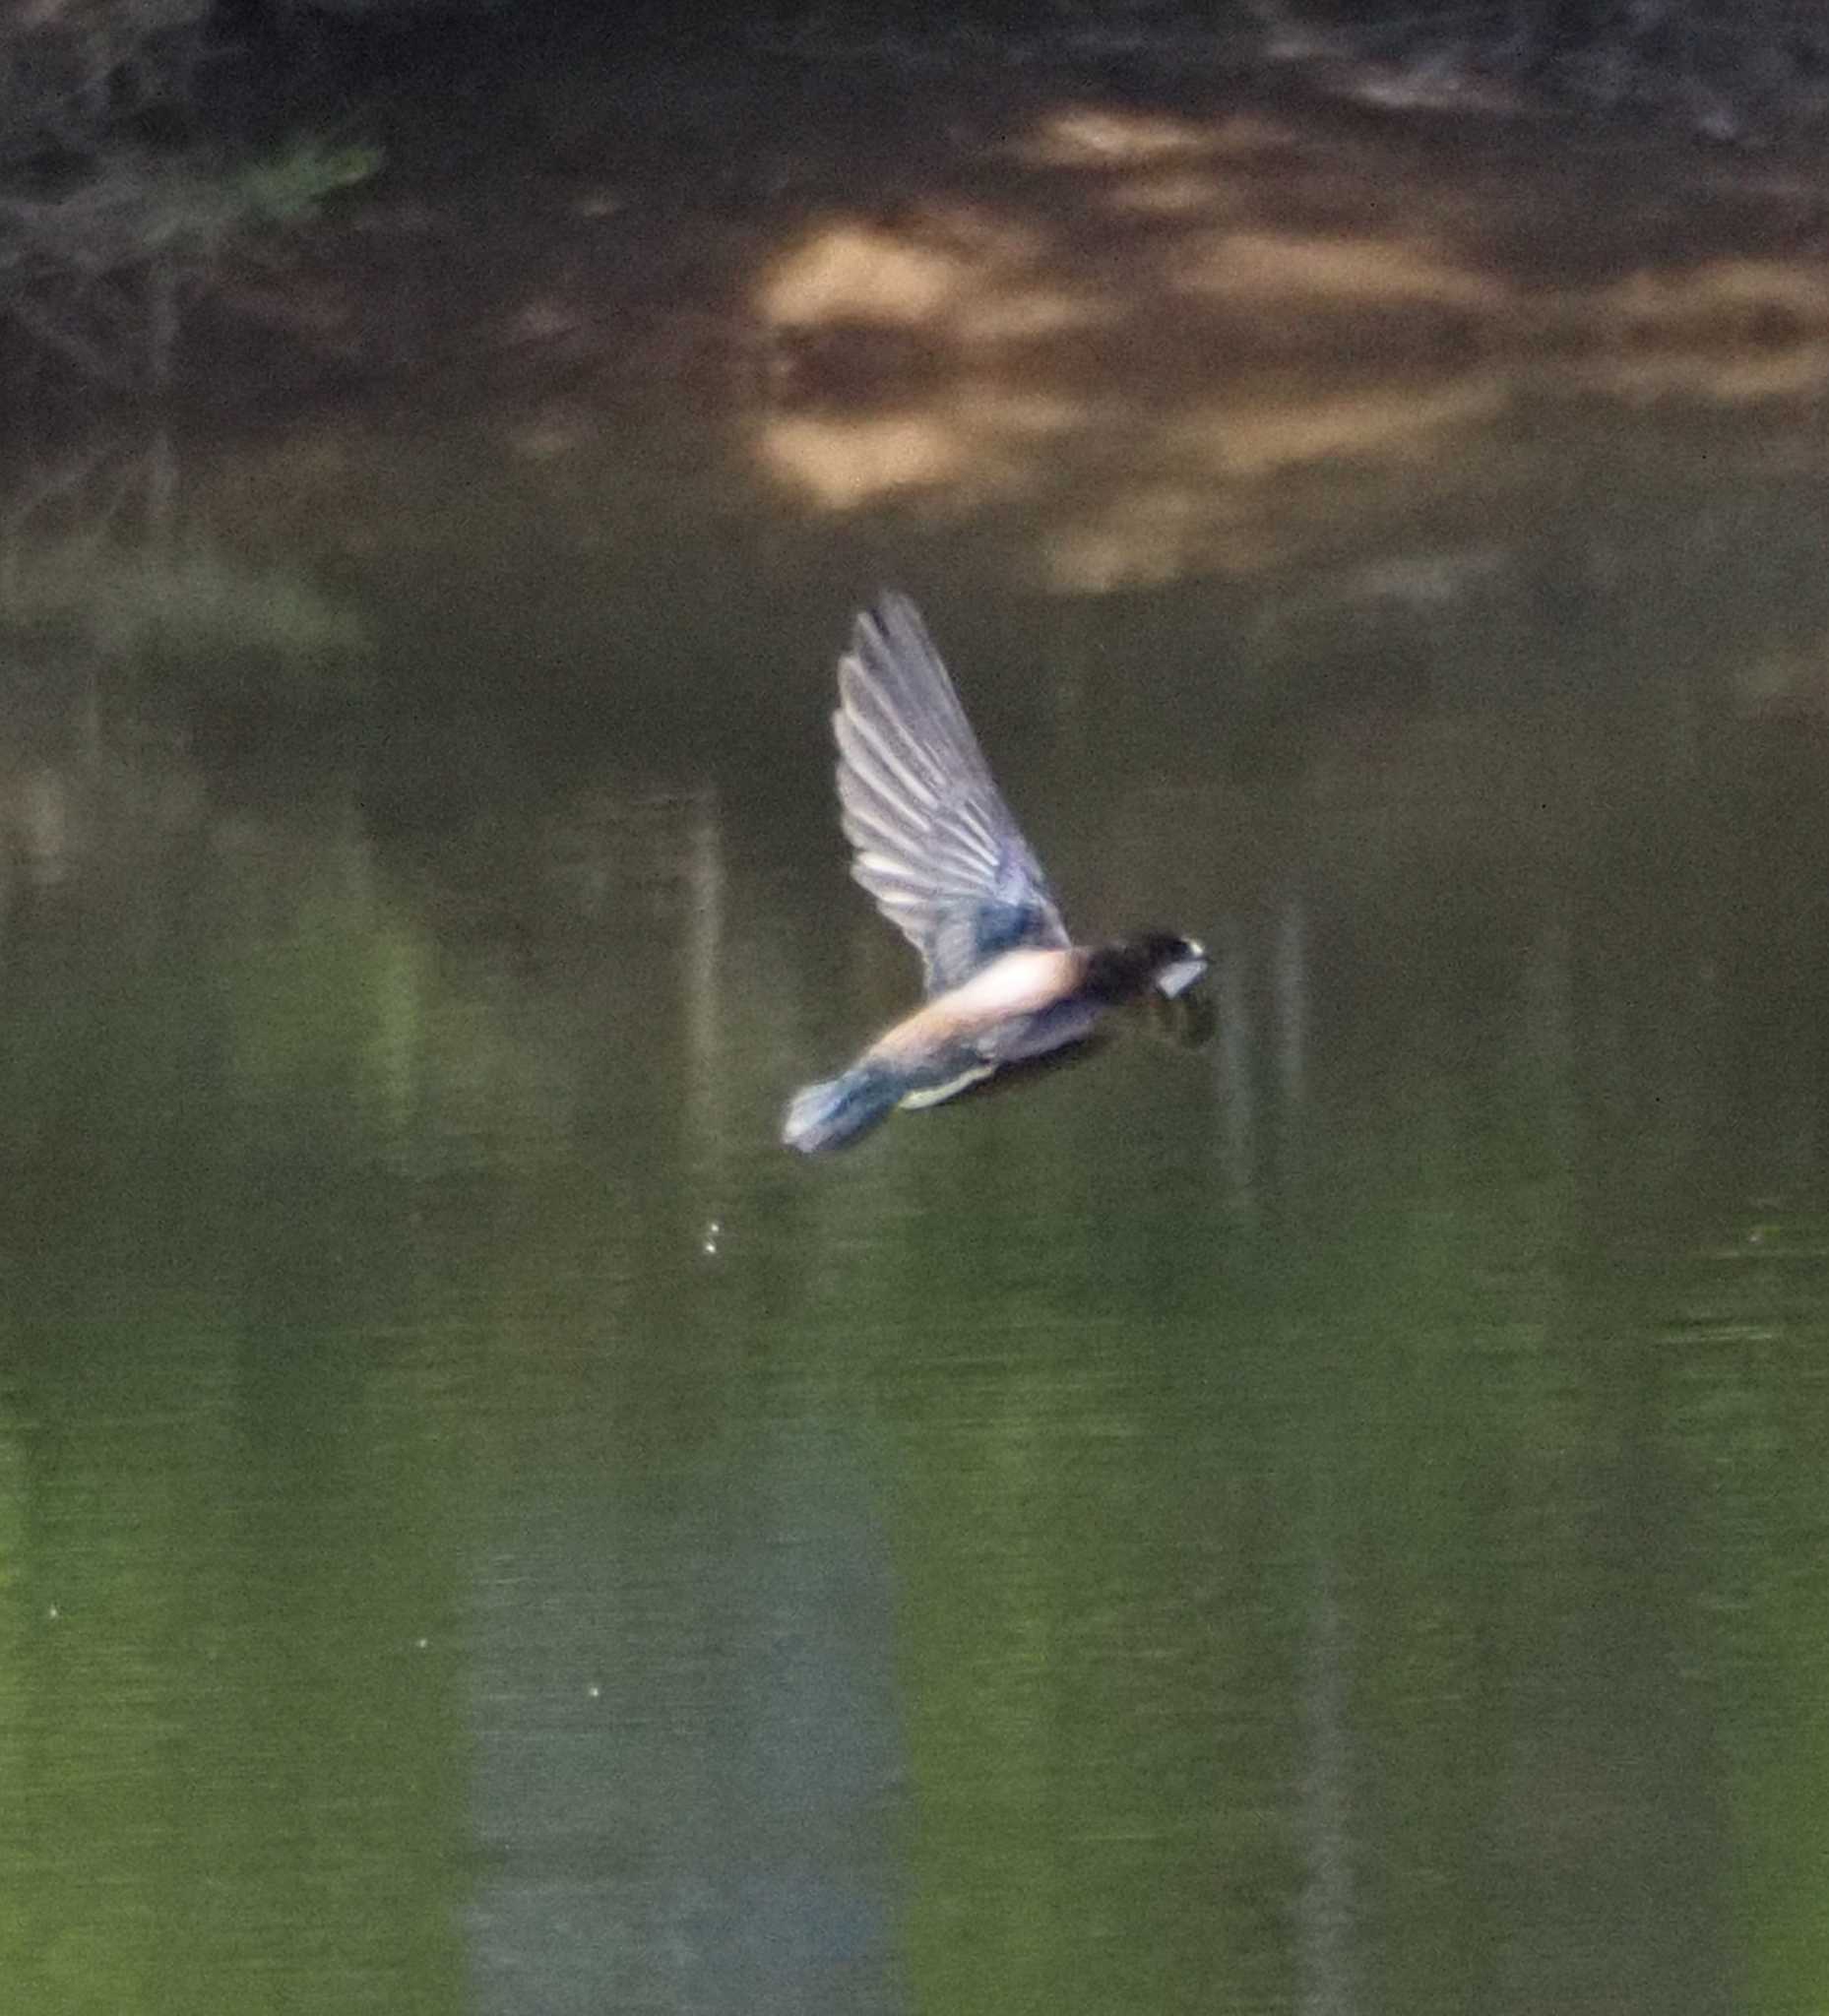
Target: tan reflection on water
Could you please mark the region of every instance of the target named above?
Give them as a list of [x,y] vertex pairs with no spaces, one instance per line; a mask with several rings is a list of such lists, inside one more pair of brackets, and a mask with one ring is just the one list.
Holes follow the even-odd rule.
[[1514,195],[1495,160],[1452,162],[1259,115],[1187,116],[1058,106],[954,186],[870,214],[828,214],[807,224],[759,271],[748,301],[763,374],[745,436],[761,472],[820,511],[851,513],[909,500],[943,518],[1020,504],[1037,523],[1033,576],[1058,588],[1110,588],[1260,566],[1316,534],[1280,509],[1269,487],[1302,472],[1379,472],[1428,456],[1450,468],[1463,436],[1549,380],[1631,401],[1668,397],[1727,404],[1806,398],[1829,383],[1829,277],[1775,257],[1686,257],[1667,244],[1652,251],[1615,222],[1602,251],[1574,242],[1552,185]]
[[853,510],[901,492],[951,489],[955,503],[978,503],[997,495],[1022,495],[1034,487],[1037,446],[1075,430],[1085,415],[1083,403],[993,381],[968,380],[942,387],[918,409],[882,412],[790,412],[768,416],[759,432],[759,450],[774,475],[790,482],[821,509]]
[[1173,268],[1173,282],[1183,292],[1218,295],[1230,303],[1296,301],[1343,304],[1432,304],[1496,313],[1511,305],[1514,291],[1498,279],[1467,271],[1422,240],[1379,238],[1357,241],[1300,232],[1227,230],[1191,235]]

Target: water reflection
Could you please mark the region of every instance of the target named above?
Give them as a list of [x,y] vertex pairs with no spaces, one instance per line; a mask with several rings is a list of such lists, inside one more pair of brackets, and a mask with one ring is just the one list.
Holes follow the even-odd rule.
[[[603,440],[536,464],[492,435],[278,444],[264,484],[250,449],[114,493],[86,474],[10,530],[0,809],[8,873],[0,967],[0,1765],[13,1789],[0,1973],[44,2009],[1594,2009],[1808,2006],[1821,1935],[1813,1855],[1829,1081],[1829,761],[1813,445],[1578,407],[1461,443],[1451,509],[1401,468],[1346,551],[1340,498],[1318,505],[1284,571],[1065,602],[980,591],[1000,535],[744,513],[733,466]],[[1203,1052],[1129,1044],[1010,1098],[915,1119],[828,1171],[791,1166],[773,1142],[783,1091],[907,994],[906,961],[846,878],[827,778],[831,651],[889,549],[981,677],[973,698],[1076,924],[1183,915],[1214,947],[1219,1038]]]
[[859,1455],[813,1427],[764,1423],[745,1437],[739,1480],[705,1459],[676,1474],[583,1445],[512,1492],[479,1566],[472,1643],[474,1837],[484,1858],[468,1926],[478,2009],[595,2010],[609,2007],[871,2010],[903,2006],[893,1954],[900,1750],[891,1665],[893,1595],[883,1537]]
[[[1611,409],[1677,401],[1705,410],[1807,413],[1826,381],[1829,287],[1790,257],[1750,252],[1713,211],[1721,192],[1693,169],[1616,158],[1618,183],[1658,186],[1665,214],[1634,219],[1635,196],[1598,209],[1587,199],[1607,158],[1533,152],[1529,173],[1469,129],[1408,153],[1378,133],[1232,110],[1206,116],[1056,101],[1007,144],[999,170],[954,188],[828,205],[758,265],[747,291],[745,330],[759,379],[745,439],[754,462],[798,507],[847,514],[900,507],[972,522],[1015,509],[1027,522],[1012,558],[1027,580],[1057,593],[1107,593],[1284,565],[1316,541],[1350,543],[1372,519],[1440,515],[1457,537],[1470,508],[1489,525],[1497,468],[1572,382]],[[1579,235],[1545,226],[1545,208],[1585,217]],[[1687,210],[1690,232],[1666,236],[1672,210]],[[1551,180],[1572,174],[1559,209]]]

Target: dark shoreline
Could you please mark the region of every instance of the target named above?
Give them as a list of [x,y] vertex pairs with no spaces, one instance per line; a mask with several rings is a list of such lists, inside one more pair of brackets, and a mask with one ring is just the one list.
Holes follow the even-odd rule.
[[[618,46],[599,31],[543,39],[511,75],[499,75],[500,33],[473,28],[387,37],[396,67],[384,93],[358,83],[375,32],[342,39],[284,115],[379,148],[386,164],[368,184],[331,198],[318,220],[227,253],[188,309],[168,405],[189,418],[245,426],[328,404],[683,397],[700,407],[893,401],[907,385],[984,363],[906,306],[852,294],[793,319],[759,310],[765,276],[809,238],[841,227],[922,245],[968,217],[1023,236],[1036,277],[1129,299],[1147,285],[1124,264],[1154,237],[1230,234],[1274,266],[1281,243],[1309,263],[1292,284],[1254,270],[1236,290],[1218,273],[1190,313],[1180,292],[1140,307],[1118,345],[1070,341],[992,357],[990,366],[1091,383],[1112,368],[1188,378],[1327,363],[1348,374],[1412,373],[1525,349],[1565,359],[1784,352],[1829,340],[1829,155],[1815,145],[1758,151],[1714,145],[1656,120],[1605,121],[1525,101],[1455,108],[1364,102],[1354,74],[1110,58],[1101,62],[969,60],[941,41],[922,60],[889,53],[840,60],[669,33]],[[36,417],[137,411],[141,403],[33,374]],[[1044,135],[1075,119],[1095,133],[1075,158],[1045,158]],[[1178,158],[1191,169],[1179,196],[1167,185]]]

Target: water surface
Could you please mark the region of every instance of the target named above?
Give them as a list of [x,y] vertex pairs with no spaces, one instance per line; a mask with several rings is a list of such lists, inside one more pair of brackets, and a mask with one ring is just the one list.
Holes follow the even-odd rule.
[[[1193,473],[1174,513],[1078,490],[1043,513],[895,489],[837,515],[786,477],[768,439],[581,414],[336,426],[226,450],[114,451],[27,496],[8,533],[0,1136],[0,1976],[20,2012],[1316,2011],[1815,2010],[1826,1983],[1822,1646],[1829,1321],[1829,456],[1809,408],[1670,397],[1632,406],[1540,384],[1411,431],[1323,429],[1316,458]],[[856,602],[891,578],[918,596],[1076,924],[1176,924],[1214,947],[1220,1037],[1195,1056],[1137,1039],[1011,1096],[896,1122],[849,1157],[810,1166],[776,1147],[780,1102],[908,1002],[914,962],[844,875],[826,742],[833,658]]]

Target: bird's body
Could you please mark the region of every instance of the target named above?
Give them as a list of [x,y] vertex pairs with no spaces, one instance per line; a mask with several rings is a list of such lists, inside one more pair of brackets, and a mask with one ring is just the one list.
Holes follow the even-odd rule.
[[1008,1069],[1086,1041],[1107,1009],[1157,990],[1170,999],[1187,991],[1205,972],[1205,955],[1194,941],[1161,933],[1090,947],[1073,944],[1042,871],[999,794],[947,673],[913,603],[892,594],[859,618],[840,667],[840,706],[835,715],[842,824],[853,850],[852,873],[922,955],[928,999],[876,1040],[843,1075],[804,1089],[789,1102],[783,1129],[785,1143],[807,1153],[844,1145],[897,1108],[936,1104]]
[[1075,949],[1019,949],[999,955],[976,975],[911,1014],[879,1039],[869,1054],[911,1064],[938,1042],[981,1042],[1013,1019],[1027,1019],[1054,1008],[1079,985],[1084,976],[1085,960]]

